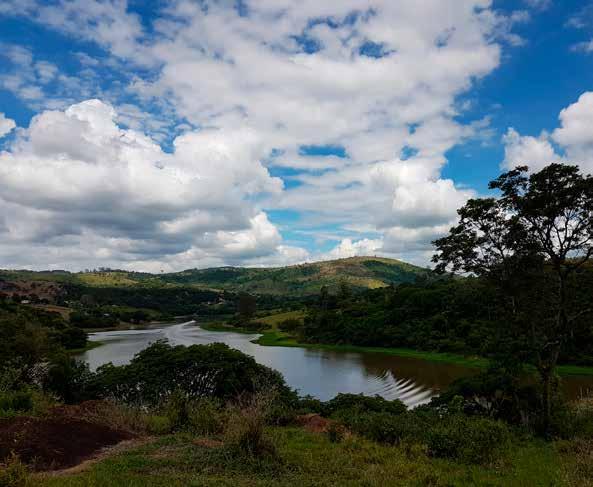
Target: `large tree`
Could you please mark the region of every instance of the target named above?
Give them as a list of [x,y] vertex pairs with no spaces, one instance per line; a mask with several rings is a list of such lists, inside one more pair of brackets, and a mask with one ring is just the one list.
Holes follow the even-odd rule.
[[591,311],[578,296],[577,275],[593,256],[593,177],[581,174],[577,166],[552,164],[529,176],[527,167],[520,167],[505,173],[490,183],[489,187],[500,192],[499,198],[470,199],[459,211],[459,224],[451,229],[449,235],[436,241],[437,252],[433,258],[439,272],[451,271],[467,273],[485,277],[495,283],[508,299],[508,305],[503,313],[512,333],[526,335],[530,347],[529,354],[538,370],[542,385],[543,425],[549,431],[555,382],[555,374],[559,353],[573,334],[576,326]]

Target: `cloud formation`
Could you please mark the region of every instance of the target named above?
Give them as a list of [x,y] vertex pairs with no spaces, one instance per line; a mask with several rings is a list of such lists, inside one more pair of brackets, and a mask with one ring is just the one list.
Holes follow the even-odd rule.
[[[458,98],[500,65],[503,46],[523,44],[512,28],[530,18],[524,10],[505,16],[493,10],[491,0],[400,0],[348,0],[327,3],[316,0],[173,1],[164,5],[149,26],[122,1],[73,0],[52,2],[6,2],[0,13],[23,16],[73,38],[93,42],[107,53],[114,70],[134,68],[125,90],[130,99],[113,107],[103,98],[65,104],[40,112],[0,158],[0,202],[7,215],[0,224],[6,243],[0,251],[0,265],[28,265],[16,250],[30,244],[35,266],[74,267],[101,265],[176,269],[222,263],[277,264],[328,255],[284,241],[279,226],[270,221],[271,210],[296,212],[292,230],[312,233],[334,229],[336,246],[329,255],[344,256],[359,253],[379,253],[425,263],[431,240],[456,220],[456,209],[475,193],[441,176],[450,148],[488,131],[488,118],[462,124],[463,105]],[[48,101],[44,86],[61,74],[54,65],[35,59],[30,50],[14,48],[12,62],[21,66],[21,76],[0,80],[21,99]],[[146,106],[156,106],[177,122],[168,152],[159,146],[169,128],[158,112],[147,113]],[[76,51],[77,62],[91,75],[100,61]],[[282,174],[287,185],[272,174]]]
[[0,112],[0,138],[4,137],[4,136],[10,132],[16,127],[16,123],[11,119],[6,117],[5,114]]
[[536,171],[553,162],[564,162],[579,165],[583,171],[589,173],[593,173],[593,92],[584,92],[576,102],[563,109],[559,115],[560,126],[550,133],[543,131],[537,137],[521,135],[511,127],[503,138],[505,146],[505,157],[502,168],[512,168],[518,165],[527,165],[531,170]]
[[[119,127],[114,121],[116,114],[113,107],[98,100],[89,100],[69,107],[66,111],[46,111],[34,117],[28,129],[20,132],[7,151],[0,154],[0,202],[3,217],[0,228],[5,256],[17,259],[9,250],[28,245],[33,246],[30,253],[37,253],[41,247],[53,247],[62,253],[60,262],[47,262],[55,266],[71,264],[85,254],[84,265],[91,265],[94,258],[115,264],[141,262],[145,264],[172,259],[190,265],[194,257],[203,261],[230,261],[274,254],[283,240],[277,230],[255,203],[257,195],[281,192],[282,181],[272,177],[260,163],[262,144],[254,131],[234,130],[231,134],[218,129],[189,132],[175,139],[173,153],[166,153],[146,135]],[[72,244],[82,247],[73,252]]]

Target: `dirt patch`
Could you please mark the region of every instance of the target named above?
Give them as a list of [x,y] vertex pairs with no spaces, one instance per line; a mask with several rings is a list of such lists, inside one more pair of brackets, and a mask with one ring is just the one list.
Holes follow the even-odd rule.
[[57,470],[74,466],[93,456],[106,447],[134,438],[133,434],[127,431],[116,430],[108,426],[79,419],[63,412],[47,418],[17,417],[0,420],[0,462],[4,461],[13,451],[25,463],[35,470]]
[[323,417],[318,414],[312,414],[302,415],[297,417],[297,423],[301,426],[306,430],[312,432],[319,433],[323,433],[327,432],[329,427],[333,422],[333,421]]
[[146,437],[145,438],[141,438],[123,441],[113,446],[104,448],[90,458],[72,467],[62,469],[58,470],[44,471],[37,473],[38,478],[56,477],[74,475],[88,471],[93,466],[99,462],[109,457],[113,456],[131,449],[141,447],[155,440],[153,437]]

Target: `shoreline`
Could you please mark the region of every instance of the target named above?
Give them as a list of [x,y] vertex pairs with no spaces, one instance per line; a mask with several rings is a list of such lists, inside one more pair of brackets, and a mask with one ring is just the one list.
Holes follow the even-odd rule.
[[[220,324],[206,323],[198,325],[208,331],[227,331],[244,334],[256,334],[261,335],[251,342],[262,346],[295,347],[342,352],[367,353],[375,353],[416,359],[461,366],[477,369],[484,369],[488,367],[490,361],[486,358],[475,356],[467,356],[452,353],[423,351],[405,348],[371,347],[351,345],[342,345],[298,342],[295,338],[278,331],[272,330],[266,331],[244,330]],[[593,367],[565,364],[557,366],[558,374],[562,376],[593,376]]]

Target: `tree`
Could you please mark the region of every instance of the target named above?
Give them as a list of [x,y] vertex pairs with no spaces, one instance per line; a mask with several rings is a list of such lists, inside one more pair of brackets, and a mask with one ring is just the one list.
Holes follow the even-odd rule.
[[531,356],[540,376],[542,388],[543,428],[548,434],[551,422],[556,367],[560,351],[573,334],[580,319],[592,311],[576,297],[578,273],[593,255],[593,177],[581,175],[577,166],[551,164],[540,171],[527,176],[527,167],[522,166],[503,174],[489,184],[489,188],[499,190],[501,194],[499,198],[470,199],[459,211],[459,224],[451,229],[449,235],[436,241],[437,252],[433,258],[439,272],[449,270],[483,276],[495,282],[508,298],[507,314],[516,331],[524,330],[529,339]]
[[257,308],[257,301],[255,297],[247,293],[243,292],[238,295],[237,310],[239,315],[242,320],[247,321],[251,320],[255,315]]

